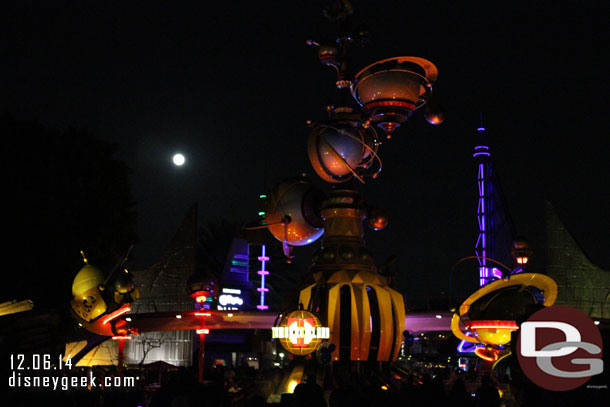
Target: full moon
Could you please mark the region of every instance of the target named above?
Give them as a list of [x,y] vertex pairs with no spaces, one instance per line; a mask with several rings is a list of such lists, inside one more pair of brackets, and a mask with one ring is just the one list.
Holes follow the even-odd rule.
[[175,154],[172,159],[174,164],[177,166],[181,166],[185,163],[185,159],[184,155],[177,153],[179,154]]

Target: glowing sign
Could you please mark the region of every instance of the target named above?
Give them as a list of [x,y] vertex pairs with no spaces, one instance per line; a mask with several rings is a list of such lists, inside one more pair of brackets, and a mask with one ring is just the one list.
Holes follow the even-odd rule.
[[281,323],[276,327],[272,327],[272,337],[280,340],[281,345],[289,352],[296,355],[306,355],[314,352],[324,339],[330,338],[330,331],[328,327],[322,327],[319,319],[313,314],[307,311],[299,310],[291,313],[282,319]]
[[243,305],[243,299],[240,297],[233,296],[229,294],[224,294],[219,297],[219,303],[224,306],[229,305]]
[[330,332],[328,327],[315,327],[312,320],[304,319],[292,319],[286,327],[272,327],[272,338],[281,339],[288,339],[296,347],[307,347],[312,340],[317,338],[322,339],[328,339],[330,336]]
[[239,310],[244,303],[244,300],[241,296],[241,289],[226,288],[222,288],[222,294],[218,298],[218,303],[217,310]]

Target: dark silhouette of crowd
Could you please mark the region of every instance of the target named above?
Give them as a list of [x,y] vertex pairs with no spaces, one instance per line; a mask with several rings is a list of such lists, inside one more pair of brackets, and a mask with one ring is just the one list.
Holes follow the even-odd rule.
[[[205,372],[205,382],[198,382],[195,368],[136,369],[118,372],[116,368],[93,368],[75,369],[69,373],[73,376],[85,376],[93,371],[96,377],[138,376],[136,386],[132,388],[104,389],[96,388],[83,388],[66,391],[23,391],[13,390],[3,397],[3,405],[35,405],[42,402],[46,405],[99,407],[103,406],[130,407],[261,407],[266,406],[289,407],[380,407],[441,406],[464,407],[571,406],[579,395],[559,395],[555,392],[546,392],[522,382],[520,378],[504,377],[502,383],[498,383],[495,377],[475,372],[466,373],[448,368],[404,370],[393,367],[355,371],[337,369],[332,372],[329,368],[321,383],[321,375],[305,374],[303,381],[296,386],[293,392],[273,396],[283,378],[292,371],[289,365],[285,369],[275,368],[264,371],[245,366],[236,368],[217,366]],[[604,405],[600,400],[584,397],[582,405]]]

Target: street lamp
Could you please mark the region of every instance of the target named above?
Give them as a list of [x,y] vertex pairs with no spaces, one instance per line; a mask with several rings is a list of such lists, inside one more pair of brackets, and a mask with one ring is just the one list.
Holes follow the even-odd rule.
[[525,271],[530,257],[531,257],[532,251],[529,245],[527,240],[523,238],[518,238],[513,244],[511,249],[511,253],[518,265],[521,265],[522,271]]

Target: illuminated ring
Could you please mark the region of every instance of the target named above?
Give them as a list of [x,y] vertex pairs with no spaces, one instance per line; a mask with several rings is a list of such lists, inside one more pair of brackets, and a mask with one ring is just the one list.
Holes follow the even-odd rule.
[[557,296],[557,284],[549,277],[541,274],[533,273],[520,273],[522,274],[511,275],[508,280],[499,280],[489,283],[482,287],[465,300],[459,308],[459,316],[465,315],[469,311],[470,307],[475,301],[492,292],[500,289],[512,286],[533,286],[544,291],[545,300],[542,304],[546,307],[553,305]]
[[[338,183],[347,181],[353,177],[357,178],[361,183],[365,183],[359,171],[360,168],[368,168],[376,159],[379,167],[372,177],[375,178],[382,168],[382,163],[380,158],[377,153],[376,149],[368,145],[366,141],[367,136],[356,126],[352,127],[359,132],[360,138],[353,135],[332,124],[317,124],[313,127],[315,131],[311,133],[308,139],[308,155],[311,163],[318,175],[327,182]],[[325,129],[330,129],[359,143],[362,148],[362,154],[364,157],[364,152],[369,152],[369,157],[364,161],[360,161],[355,167],[351,167],[326,139],[323,134]],[[318,147],[320,143],[324,143],[330,153],[338,162],[343,164],[344,168],[349,171],[346,175],[339,176],[331,174],[323,163],[318,153]],[[372,128],[363,129],[361,130],[372,132],[373,140],[376,143],[376,134]],[[348,122],[337,122],[343,124],[347,124],[352,125]]]
[[[379,168],[375,173],[380,173],[382,169],[382,163],[381,159],[377,153],[377,149],[372,148],[365,142],[364,137],[358,138],[348,132],[344,133],[340,133],[360,143],[364,149],[365,149],[370,153],[370,157],[364,162],[358,164],[358,167],[362,167],[366,165],[366,169],[376,159],[378,163]],[[372,131],[373,133],[374,141],[376,141],[376,131],[370,127],[365,129],[365,131]],[[324,127],[330,128],[338,132],[342,130],[332,125],[327,125]],[[318,136],[321,137],[321,134]]]
[[378,101],[373,101],[368,103],[363,106],[363,110],[367,112],[372,110],[378,107],[392,107],[403,108],[412,112],[415,110],[416,106],[414,103],[397,100],[380,100]]
[[[545,300],[542,304],[547,307],[554,304],[557,296],[557,285],[551,278],[541,274],[531,273],[524,273],[520,274],[512,275],[509,280],[500,280],[489,283],[482,287],[465,300],[460,307],[459,312],[453,315],[451,323],[451,329],[453,334],[459,339],[473,343],[482,343],[475,337],[470,337],[465,335],[460,328],[459,325],[462,316],[468,313],[470,307],[475,301],[492,292],[506,287],[515,286],[533,286],[544,291]],[[466,329],[470,330],[474,321],[465,323]],[[508,323],[506,329],[511,329],[514,322]]]

